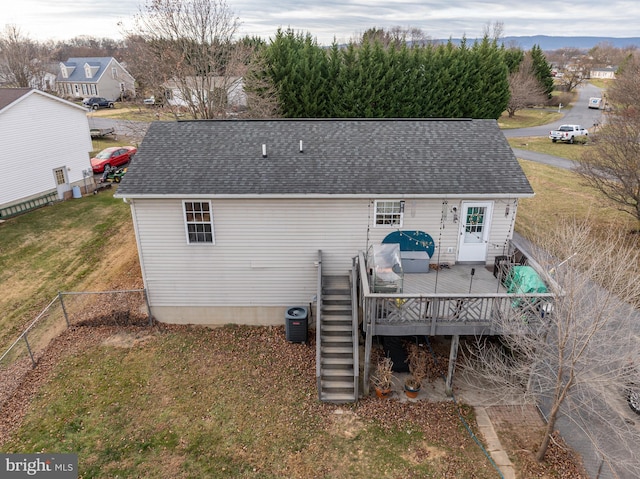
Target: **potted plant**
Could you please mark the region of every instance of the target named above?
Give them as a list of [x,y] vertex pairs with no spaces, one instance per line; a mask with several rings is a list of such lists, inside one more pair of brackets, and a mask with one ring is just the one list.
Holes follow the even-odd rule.
[[414,343],[410,343],[408,349],[408,355],[407,360],[409,368],[409,376],[405,379],[404,390],[408,398],[416,398],[421,388],[422,382],[427,376],[427,353],[425,349]]
[[379,398],[386,398],[390,396],[392,391],[391,387],[393,378],[393,363],[390,357],[385,357],[378,360],[375,372],[372,376],[372,380],[376,393]]

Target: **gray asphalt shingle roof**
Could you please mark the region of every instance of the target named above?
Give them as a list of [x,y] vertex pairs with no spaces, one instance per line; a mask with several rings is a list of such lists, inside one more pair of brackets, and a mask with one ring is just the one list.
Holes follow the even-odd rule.
[[[73,66],[75,68],[68,78],[63,77],[61,72],[58,72],[56,82],[63,82],[97,83],[109,65],[113,58],[114,57],[72,57],[63,63],[67,66]],[[86,78],[84,67],[85,64],[88,64],[96,69],[91,78]]]
[[0,110],[1,110],[23,96],[30,92],[33,88],[0,88]]
[[[511,148],[494,120],[374,119],[280,119],[276,120],[219,120],[172,122],[153,122],[118,190],[118,196],[249,195],[497,195],[527,196],[534,193]],[[266,145],[267,157],[262,156],[262,144]],[[299,151],[301,140],[304,152]]]

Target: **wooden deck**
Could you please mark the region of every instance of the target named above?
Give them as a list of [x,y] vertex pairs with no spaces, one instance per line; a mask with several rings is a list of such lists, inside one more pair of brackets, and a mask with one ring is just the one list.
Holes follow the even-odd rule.
[[403,293],[414,294],[485,294],[506,293],[507,291],[498,279],[493,274],[493,266],[477,265],[464,265],[458,264],[437,270],[432,270],[428,273],[405,273],[403,277]]
[[364,327],[367,335],[389,335],[393,336],[422,335],[496,335],[502,332],[501,326],[516,317],[518,321],[537,322],[548,302],[553,302],[552,293],[509,293],[500,280],[518,263],[501,263],[501,270],[494,277],[493,266],[458,264],[425,273],[405,273],[402,277],[402,287],[399,291],[394,284],[376,281],[377,291],[371,292],[367,269],[360,264],[359,279],[362,285],[359,302],[362,306]]

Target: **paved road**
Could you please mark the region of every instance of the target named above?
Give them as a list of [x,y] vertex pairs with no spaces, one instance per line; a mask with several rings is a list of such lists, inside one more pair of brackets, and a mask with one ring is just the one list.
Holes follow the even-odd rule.
[[590,97],[600,97],[602,94],[601,89],[591,84],[582,85],[577,89],[578,97],[572,107],[567,109],[560,109],[563,114],[562,119],[549,125],[544,125],[527,128],[502,130],[506,138],[519,137],[548,136],[549,131],[555,128],[561,124],[579,124],[592,131],[594,125],[600,125],[604,120],[604,116],[602,110],[588,108],[588,101]]

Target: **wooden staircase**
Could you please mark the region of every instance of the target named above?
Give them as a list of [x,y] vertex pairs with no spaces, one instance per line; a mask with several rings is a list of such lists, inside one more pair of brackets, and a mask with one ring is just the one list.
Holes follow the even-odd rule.
[[[318,343],[320,362],[319,395],[321,401],[335,403],[356,402],[358,394],[358,388],[359,374],[356,374],[358,368],[356,351],[358,334],[354,335],[353,327],[351,287],[348,275],[343,276],[322,276],[322,292],[320,318],[320,339]],[[354,336],[356,342],[354,346]]]

